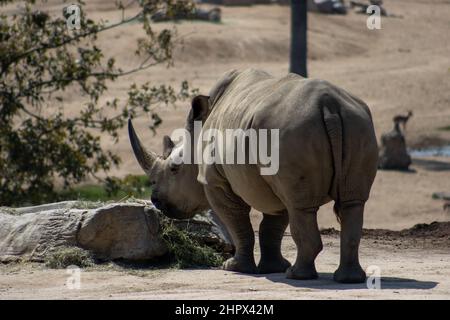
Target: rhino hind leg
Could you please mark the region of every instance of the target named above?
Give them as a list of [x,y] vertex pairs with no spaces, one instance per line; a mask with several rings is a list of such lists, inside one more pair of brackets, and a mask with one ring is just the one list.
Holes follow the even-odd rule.
[[235,247],[235,255],[223,263],[223,270],[253,274],[258,272],[254,258],[254,247],[255,241],[254,232],[250,220],[250,207],[239,197],[232,192],[230,188],[207,187],[204,191],[213,210],[227,227]]
[[290,262],[284,258],[281,253],[281,244],[283,236],[289,222],[287,211],[285,211],[281,214],[273,215],[263,214],[263,219],[260,225],[259,232],[259,238],[261,253],[261,258],[258,266],[258,270],[260,274],[285,272],[287,268],[291,266]]
[[366,275],[359,262],[359,247],[362,230],[363,222],[364,202],[358,201],[354,201],[350,202],[344,202],[341,206],[340,212],[341,220],[341,233],[340,238],[341,244],[340,255],[340,264],[334,275],[334,280],[343,283],[361,283],[366,281]]
[[317,213],[318,207],[299,210],[289,210],[289,219],[291,232],[293,239],[297,246],[297,256],[295,264],[286,271],[286,275],[288,279],[306,280],[319,278],[315,266],[315,260],[317,256],[322,250],[323,246],[317,222]]

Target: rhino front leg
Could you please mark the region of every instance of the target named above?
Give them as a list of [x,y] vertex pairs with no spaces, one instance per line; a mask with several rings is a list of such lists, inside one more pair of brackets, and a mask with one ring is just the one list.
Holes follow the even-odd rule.
[[317,212],[318,208],[308,208],[310,209],[294,210],[290,210],[289,213],[290,228],[293,239],[297,246],[297,258],[295,264],[287,270],[286,274],[287,278],[301,280],[316,279],[318,276],[315,266],[315,259],[322,249],[323,247],[317,221]]
[[341,229],[341,236],[340,263],[339,267],[334,274],[334,280],[338,282],[347,283],[360,283],[366,281],[366,275],[359,262],[359,247],[362,230],[363,222],[364,202],[357,201],[344,203],[340,209]]
[[243,200],[232,192],[230,188],[225,189],[207,186],[205,189],[206,196],[213,210],[218,216],[222,222],[226,225],[236,249],[234,257],[227,260],[223,265],[224,270],[246,273],[257,273],[257,269],[254,258],[254,245],[255,241],[254,232],[249,217],[250,207]]
[[259,273],[272,273],[285,272],[287,268],[291,266],[290,262],[283,258],[281,251],[281,244],[283,236],[289,222],[287,211],[285,211],[280,214],[275,215],[263,214],[263,219],[260,225],[259,232],[259,239],[261,251],[261,258],[258,267]]

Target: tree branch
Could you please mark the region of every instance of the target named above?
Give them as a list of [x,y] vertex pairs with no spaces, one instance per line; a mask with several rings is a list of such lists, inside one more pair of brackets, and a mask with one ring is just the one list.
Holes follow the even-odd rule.
[[[132,17],[110,25],[104,27],[97,30],[90,30],[89,32],[85,32],[77,35],[73,37],[70,37],[58,44],[48,43],[42,44],[41,46],[30,49],[20,54],[13,57],[8,61],[7,66],[18,61],[35,52],[43,50],[54,49],[86,37],[91,35],[100,33],[117,27],[135,20],[142,16],[143,11],[140,11],[139,13]],[[3,70],[7,68],[2,67]]]

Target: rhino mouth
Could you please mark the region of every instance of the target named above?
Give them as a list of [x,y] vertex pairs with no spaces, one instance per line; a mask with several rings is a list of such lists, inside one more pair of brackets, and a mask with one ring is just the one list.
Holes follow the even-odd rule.
[[182,220],[191,218],[193,215],[179,209],[177,207],[167,203],[158,199],[151,199],[152,202],[155,207],[159,210],[166,216],[169,218]]

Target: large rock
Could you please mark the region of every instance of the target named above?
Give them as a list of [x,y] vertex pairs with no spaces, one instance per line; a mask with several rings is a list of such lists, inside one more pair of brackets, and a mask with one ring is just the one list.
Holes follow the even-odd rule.
[[92,209],[84,209],[74,208],[74,202],[64,202],[55,204],[19,209],[3,209],[0,215],[0,261],[8,261],[23,258],[33,261],[41,261],[55,248],[63,246],[78,246],[92,252],[96,258],[110,260],[116,259],[137,260],[145,260],[164,255],[167,249],[159,234],[159,224],[158,211],[149,203],[116,203]]
[[394,129],[389,132],[382,135],[381,140],[381,145],[379,155],[379,168],[381,169],[404,170],[408,170],[411,163],[411,158],[407,151],[405,138],[403,134],[397,124]]
[[[79,202],[70,201],[40,206],[16,209],[6,208],[0,208],[0,262],[7,262],[22,259],[34,261],[41,261],[56,248],[66,246],[76,246],[91,251],[95,258],[102,260],[111,260],[120,259],[132,261],[140,261],[153,259],[167,254],[167,248],[161,237],[160,226],[161,213],[148,201],[142,201],[130,203],[114,203],[91,209],[93,203],[81,203],[86,209],[81,208]],[[226,240],[217,224],[205,215],[189,221],[190,227],[202,242],[220,249],[224,252],[231,250],[231,244]],[[180,225],[187,222],[175,222]]]
[[218,6],[211,9],[207,9],[197,8],[190,12],[180,12],[173,16],[169,15],[166,10],[162,9],[153,14],[151,18],[155,22],[160,22],[172,20],[201,20],[215,22],[221,22],[221,10]]
[[117,259],[136,260],[146,260],[163,255],[168,251],[159,234],[159,217],[158,213],[154,207],[147,205],[122,203],[124,204],[113,204],[93,210],[88,211],[83,215],[77,235],[77,244],[83,248],[92,251],[97,258],[111,260]]

